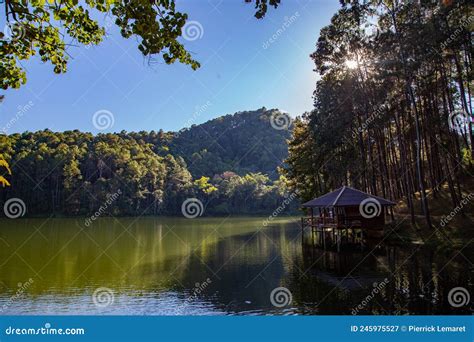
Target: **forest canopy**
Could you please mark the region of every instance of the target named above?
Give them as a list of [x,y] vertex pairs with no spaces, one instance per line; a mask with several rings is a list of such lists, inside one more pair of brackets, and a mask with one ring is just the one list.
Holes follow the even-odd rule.
[[[204,206],[204,215],[214,215],[271,213],[289,194],[284,176],[278,176],[277,169],[287,156],[286,140],[290,135],[289,129],[274,129],[269,121],[279,111],[262,109],[255,111],[238,113],[221,117],[178,132],[125,132],[95,135],[78,131],[54,132],[47,130],[6,135],[0,135],[0,152],[11,166],[12,175],[3,173],[12,186],[4,189],[0,194],[2,200],[15,197],[25,202],[28,215],[86,215],[96,212],[107,202],[106,213],[116,215],[181,215],[181,205],[188,198],[198,198]],[[295,200],[285,211],[294,210],[298,205]]]

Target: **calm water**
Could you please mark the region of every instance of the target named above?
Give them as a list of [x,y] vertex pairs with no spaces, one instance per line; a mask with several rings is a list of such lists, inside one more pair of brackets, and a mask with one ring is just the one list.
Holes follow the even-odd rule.
[[[212,219],[140,218],[103,218],[86,230],[82,219],[24,219],[0,221],[0,314],[80,314],[185,315],[268,314],[350,314],[360,304],[357,314],[472,314],[471,304],[455,309],[447,302],[448,293],[452,288],[462,286],[474,296],[473,283],[472,249],[442,252],[419,246],[404,247],[384,246],[376,250],[333,252],[324,252],[311,246],[309,236],[302,237],[297,218],[276,220],[262,229],[263,218],[216,218]],[[285,287],[291,292],[292,300],[290,304],[280,308],[271,304],[270,294],[276,287]]]

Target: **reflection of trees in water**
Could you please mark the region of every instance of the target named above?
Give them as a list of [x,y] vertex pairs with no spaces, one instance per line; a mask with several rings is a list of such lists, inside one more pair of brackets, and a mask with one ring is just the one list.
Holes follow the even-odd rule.
[[281,286],[280,280],[283,279],[286,266],[285,261],[281,254],[281,245],[290,244],[278,229],[269,229],[262,233],[251,233],[235,236],[217,241],[212,253],[203,258],[198,254],[191,256],[184,276],[180,281],[185,292],[191,288],[197,282],[203,281],[208,277],[213,281],[200,298],[209,301],[216,307],[229,313],[250,312],[254,311],[269,310],[273,309],[269,299],[270,292],[276,287]]
[[[208,277],[213,280],[210,286],[200,295],[200,299],[209,302],[218,309],[231,313],[255,313],[342,314],[351,314],[353,309],[366,300],[366,304],[356,314],[466,314],[471,312],[469,307],[453,309],[447,301],[447,293],[455,286],[465,286],[472,294],[472,269],[468,270],[468,261],[454,251],[445,255],[426,247],[414,247],[406,248],[384,246],[376,250],[342,252],[324,251],[303,245],[294,230],[276,228],[260,233],[252,233],[234,236],[218,241],[213,247],[209,247],[205,256],[197,252],[190,256],[180,279],[181,288],[184,298],[196,282],[202,282]],[[279,286],[286,286],[293,294],[293,304],[287,308],[279,309],[273,307],[269,300],[270,291]],[[379,289],[374,293],[374,283]]]
[[448,292],[453,288],[459,286],[465,287],[469,292],[473,294],[472,279],[472,266],[469,272],[469,261],[455,250],[443,254],[428,248],[419,247],[408,249],[399,249],[392,247],[389,254],[394,260],[391,266],[391,271],[395,274],[394,281],[387,286],[392,292],[390,297],[392,305],[391,310],[404,314],[410,313],[419,314],[467,314],[472,312],[470,307],[454,308],[448,302]]
[[[447,301],[448,292],[454,287],[463,285],[472,295],[472,269],[468,269],[469,262],[455,251],[443,256],[426,247],[417,247],[403,248],[386,246],[382,249],[373,253],[361,252],[339,253],[317,249],[311,246],[303,246],[303,259],[295,259],[295,265],[291,274],[295,287],[291,289],[297,299],[304,307],[301,313],[318,314],[351,314],[352,310],[362,303],[366,303],[356,314],[468,314],[473,312],[469,305],[462,308],[452,308]],[[384,278],[388,278],[388,283],[381,286]],[[307,271],[302,277],[300,269]],[[378,286],[377,291],[373,290]]]
[[[70,289],[81,291],[97,284],[121,291],[136,290],[159,297],[162,292],[173,292],[184,301],[192,295],[197,283],[202,284],[209,277],[212,282],[192,300],[203,302],[224,312],[245,314],[250,313],[348,314],[372,292],[374,282],[380,283],[388,276],[389,282],[357,314],[467,314],[472,312],[468,307],[452,308],[447,301],[448,292],[454,287],[466,287],[474,298],[473,280],[472,253],[468,247],[460,254],[456,251],[437,252],[427,247],[384,247],[369,253],[370,249],[336,252],[318,249],[302,244],[300,228],[278,223],[257,232],[248,224],[241,222],[214,236],[212,228],[204,232],[197,227],[169,228],[151,220],[129,227],[135,238],[123,232],[122,224],[110,222],[110,226],[82,233],[73,239],[77,231],[72,227],[52,227],[51,232],[45,231],[48,240],[39,237],[30,240],[20,252],[23,259],[36,270],[42,269],[46,260],[52,260],[41,273],[43,279],[38,279],[27,292],[37,296],[54,288],[55,293],[68,295]],[[31,270],[22,261],[11,258],[1,269],[0,291],[6,293],[7,289],[16,289],[18,282],[23,282],[32,277]],[[288,288],[293,296],[293,304],[280,310],[270,304],[270,292],[279,285]],[[19,228],[8,240],[19,246],[31,233]],[[11,250],[0,250],[0,260],[6,260]],[[63,241],[71,241],[65,249]],[[94,244],[86,234],[94,238]],[[193,241],[189,245],[182,241]],[[107,255],[100,253],[107,250]]]

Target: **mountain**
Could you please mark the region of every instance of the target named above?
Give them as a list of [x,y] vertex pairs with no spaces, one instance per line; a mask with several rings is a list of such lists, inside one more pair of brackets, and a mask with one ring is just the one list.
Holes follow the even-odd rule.
[[[254,214],[270,213],[281,204],[289,194],[285,177],[278,178],[277,168],[287,156],[286,140],[290,137],[289,129],[284,125],[290,121],[288,116],[276,110],[263,109],[227,115],[177,132],[152,131],[107,133],[95,135],[78,131],[53,132],[49,130],[0,135],[0,155],[11,167],[11,174],[6,170],[0,173],[12,185],[0,191],[0,205],[10,199],[17,199],[30,216],[64,215],[68,216],[87,215],[98,212],[115,215],[182,215],[182,203],[198,199],[205,210],[205,215]],[[285,210],[290,211],[296,209],[297,201],[293,201],[292,206],[285,206]]]
[[174,135],[169,144],[170,151],[174,155],[182,156],[186,162],[189,170],[195,178],[215,175],[227,171],[232,171],[241,175],[251,172],[260,172],[267,175],[272,179],[278,178],[277,169],[288,155],[287,141],[291,134],[288,124],[290,120],[289,116],[275,109],[262,108],[255,111],[245,111],[219,117],[199,125],[194,125],[189,128],[183,129]]
[[121,132],[120,135],[131,136],[138,141],[152,144],[156,153],[163,156],[169,154],[183,158],[194,179],[204,176],[212,177],[227,171],[231,171],[241,175],[249,173],[259,173],[266,174],[272,179],[278,179],[277,167],[281,165],[288,155],[287,141],[291,136],[291,118],[285,113],[281,112],[277,109],[268,109],[264,107],[254,111],[244,111],[219,117],[198,125],[193,125],[188,128],[184,128],[177,132],[152,131],[148,132],[144,131],[133,133]]

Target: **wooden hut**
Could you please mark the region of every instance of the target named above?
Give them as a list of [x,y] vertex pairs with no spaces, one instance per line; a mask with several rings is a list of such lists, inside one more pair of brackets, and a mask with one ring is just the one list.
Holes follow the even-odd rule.
[[309,209],[309,216],[301,218],[301,225],[303,230],[307,227],[311,228],[311,232],[319,232],[320,241],[326,248],[326,238],[328,232],[332,242],[337,244],[339,250],[342,240],[355,242],[357,236],[362,244],[365,237],[381,237],[383,234],[383,228],[385,224],[385,216],[389,208],[396,204],[392,201],[360,191],[350,187],[344,186],[336,190],[302,204],[303,207]]

